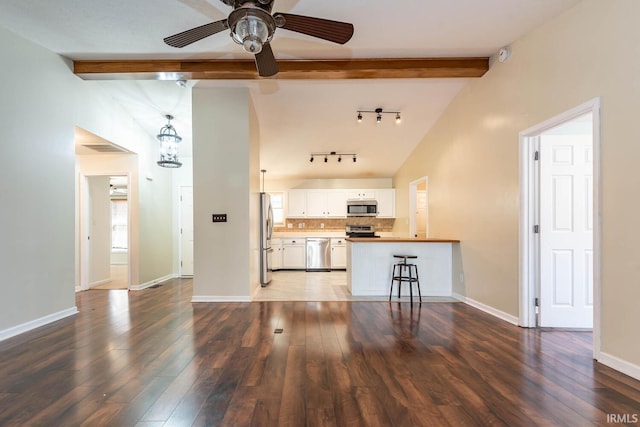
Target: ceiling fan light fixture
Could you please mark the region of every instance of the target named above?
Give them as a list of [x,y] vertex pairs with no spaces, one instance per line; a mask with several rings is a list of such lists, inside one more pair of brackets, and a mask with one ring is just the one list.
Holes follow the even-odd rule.
[[229,16],[228,23],[231,30],[231,38],[238,44],[242,45],[244,50],[249,53],[256,54],[261,52],[264,44],[270,41],[275,30],[275,22],[272,16],[261,9],[244,9],[240,8],[233,11]]

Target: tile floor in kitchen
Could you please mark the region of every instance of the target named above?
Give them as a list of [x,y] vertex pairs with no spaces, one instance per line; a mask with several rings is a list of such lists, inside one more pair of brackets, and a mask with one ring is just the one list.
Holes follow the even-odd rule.
[[[272,280],[268,286],[259,289],[251,301],[388,301],[388,296],[373,297],[359,296],[352,296],[347,287],[347,276],[345,271],[317,272],[293,271],[277,271],[272,273]],[[456,302],[454,298],[440,297],[422,297],[423,302]],[[410,302],[407,288],[404,284],[402,290],[403,296],[400,301]],[[417,291],[414,296],[414,302],[418,302]],[[391,301],[398,301],[398,297],[394,296]]]

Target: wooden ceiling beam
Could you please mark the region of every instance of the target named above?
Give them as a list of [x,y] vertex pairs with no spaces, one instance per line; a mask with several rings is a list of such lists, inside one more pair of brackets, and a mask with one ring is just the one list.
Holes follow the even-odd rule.
[[[277,60],[280,72],[269,79],[347,79],[462,78],[481,77],[489,69],[489,58],[482,57],[472,58],[414,58],[295,60]],[[82,60],[74,61],[74,73],[85,80],[158,80],[259,79],[253,60],[229,60],[213,59],[211,60]]]

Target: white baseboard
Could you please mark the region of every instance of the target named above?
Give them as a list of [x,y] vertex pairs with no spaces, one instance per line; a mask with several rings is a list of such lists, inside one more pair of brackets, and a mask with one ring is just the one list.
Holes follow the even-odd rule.
[[519,326],[519,319],[518,317],[496,309],[492,307],[479,302],[457,293],[452,293],[452,297],[471,306],[501,319],[509,323]]
[[169,274],[169,275],[146,282],[138,285],[132,286],[130,286],[129,290],[138,291],[138,290],[142,290],[171,279],[179,277],[177,274]]
[[621,372],[637,380],[640,380],[640,366],[634,364],[619,358],[603,352],[601,352],[598,358],[598,362],[603,364],[611,368]]
[[191,302],[194,303],[202,303],[223,302],[251,302],[251,296],[193,296]]
[[89,289],[93,287],[98,286],[109,283],[112,281],[109,277],[108,279],[101,280],[90,283],[88,286]]
[[76,306],[74,307],[51,314],[25,323],[0,331],[0,341],[2,341],[12,337],[29,331],[73,315],[77,314],[78,310]]

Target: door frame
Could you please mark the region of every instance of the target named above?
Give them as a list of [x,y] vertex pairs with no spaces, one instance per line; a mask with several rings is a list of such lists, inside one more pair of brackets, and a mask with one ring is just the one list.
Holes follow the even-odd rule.
[[417,207],[416,203],[417,189],[418,185],[423,182],[425,183],[426,191],[426,229],[426,236],[429,237],[429,208],[428,210],[429,202],[428,204],[429,197],[428,180],[428,176],[424,176],[420,178],[409,183],[409,236],[413,238],[416,234],[416,230],[417,226],[416,221],[416,211]]
[[89,187],[88,178],[98,176],[126,176],[128,184],[127,223],[127,241],[128,245],[127,258],[127,289],[131,289],[132,277],[132,210],[132,174],[128,172],[119,171],[121,172],[83,172],[79,174],[79,196],[80,196],[78,217],[79,219],[79,270],[80,275],[79,290],[81,291],[89,289],[88,276],[89,250],[89,246],[85,237],[88,233],[88,222],[91,220],[88,217]]
[[598,359],[600,348],[601,310],[601,215],[600,140],[600,98],[598,97],[524,130],[519,133],[520,214],[519,227],[520,268],[519,287],[519,325],[525,327],[536,327],[536,313],[535,300],[540,267],[537,256],[539,239],[532,229],[538,220],[538,212],[536,212],[538,191],[538,177],[534,159],[535,147],[541,133],[587,113],[592,113],[593,121],[593,228],[593,237],[594,265],[593,278],[594,310],[593,335],[593,358]]
[[[182,201],[183,192],[185,188],[190,188],[192,195],[192,204],[193,202],[193,186],[185,186],[181,185],[179,188],[179,209],[178,216],[179,214],[178,235],[178,269],[180,277],[193,277],[193,275],[184,276],[182,272],[183,270],[182,262],[183,256],[182,231],[183,225],[183,219],[182,208],[183,199]],[[194,222],[192,218],[192,228]],[[192,217],[193,215],[193,208],[192,210]],[[194,236],[195,239],[195,233]]]

